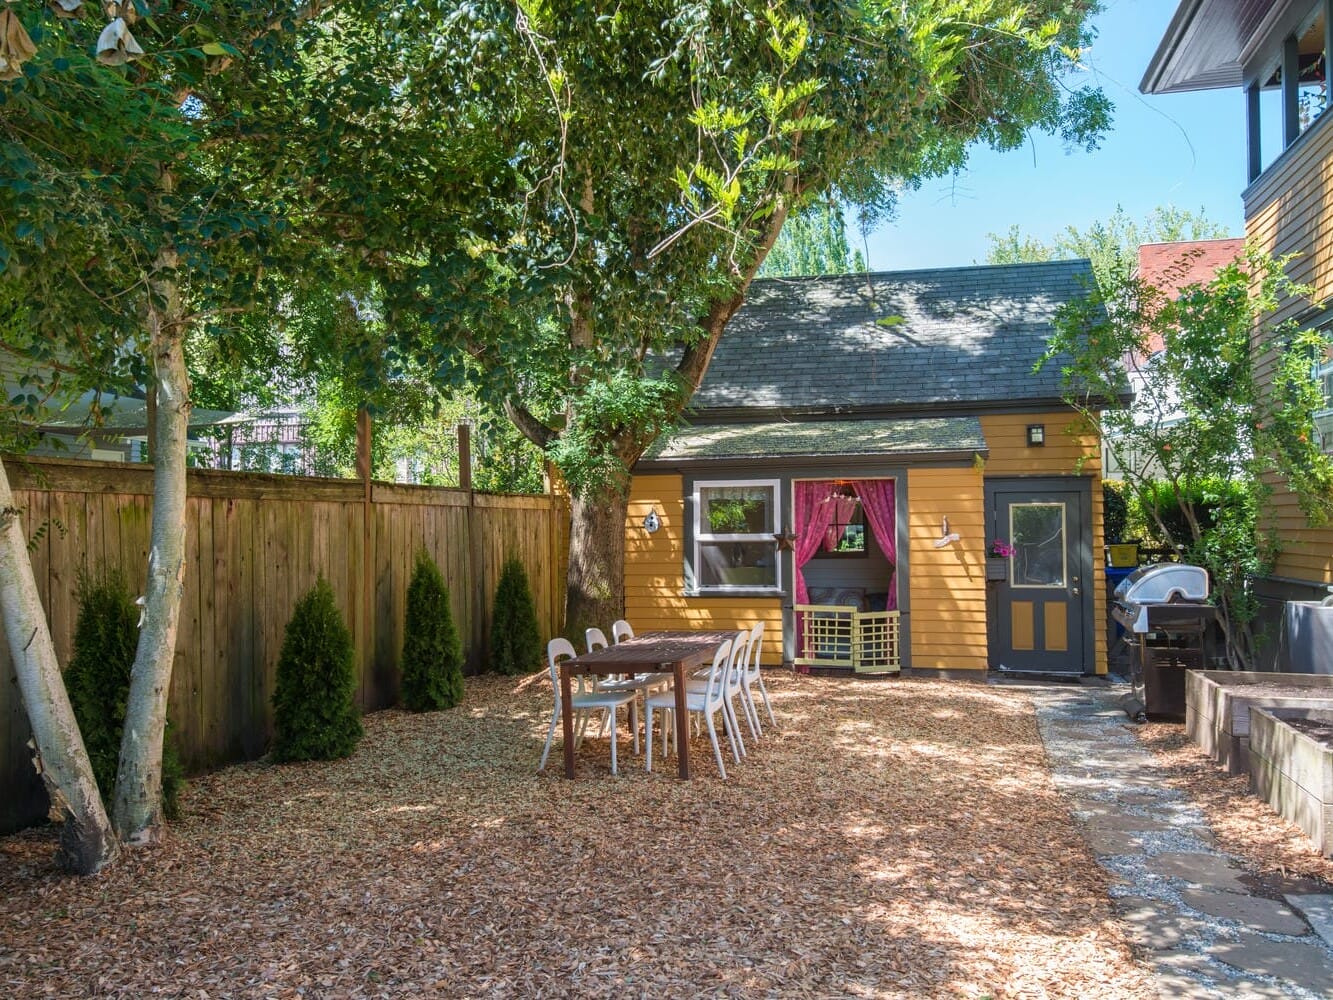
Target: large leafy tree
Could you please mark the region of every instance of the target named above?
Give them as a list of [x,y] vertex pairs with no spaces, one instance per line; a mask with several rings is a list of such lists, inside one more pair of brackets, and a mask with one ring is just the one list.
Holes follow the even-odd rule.
[[1088,144],[1107,123],[1107,104],[1097,91],[1067,90],[1061,74],[1075,61],[1094,5],[1066,0],[830,4],[752,0],[700,4],[658,0],[614,8],[578,3],[424,0],[382,19],[379,4],[344,4],[331,37],[356,40],[358,55],[310,89],[301,143],[315,161],[306,202],[348,254],[381,282],[389,326],[444,386],[472,377],[561,471],[573,496],[567,620],[571,629],[618,618],[623,601],[623,527],[631,467],[657,434],[680,417],[788,214],[822,198],[856,206],[870,220],[890,209],[898,190],[961,165],[972,142],[1016,148],[1032,128],[1059,132],[1071,143]]
[[[1330,347],[1328,336],[1287,321],[1275,326],[1264,320],[1288,296],[1308,297],[1311,289],[1294,285],[1283,275],[1284,264],[1252,248],[1244,258],[1220,269],[1212,280],[1187,286],[1175,298],[1128,274],[1114,278],[1090,297],[1064,308],[1058,316],[1046,363],[1063,354],[1067,401],[1101,434],[1123,468],[1125,480],[1162,538],[1184,551],[1186,558],[1209,569],[1231,666],[1249,670],[1255,649],[1252,624],[1258,609],[1249,584],[1253,576],[1271,570],[1277,542],[1264,533],[1261,514],[1270,491],[1265,482],[1273,473],[1287,478],[1312,524],[1326,522],[1333,513],[1333,461],[1319,449],[1312,413],[1323,405],[1322,391],[1311,372]],[[1126,355],[1143,358],[1135,397],[1130,407],[1105,409],[1104,401],[1124,396],[1130,388],[1123,362]],[[1258,381],[1252,341],[1274,345],[1273,375],[1266,390]]]

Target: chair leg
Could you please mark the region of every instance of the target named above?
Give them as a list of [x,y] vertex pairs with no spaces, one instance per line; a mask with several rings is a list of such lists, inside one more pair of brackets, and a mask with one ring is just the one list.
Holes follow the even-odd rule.
[[607,710],[606,715],[610,725],[611,753],[611,771],[612,775],[618,775],[618,770],[617,755],[618,733],[616,721],[616,709],[612,707]]
[[557,703],[548,731],[543,752],[539,766],[539,772],[544,770],[552,744],[554,735],[561,713],[561,708]]
[[636,693],[635,699],[630,702],[630,716],[633,740],[633,751],[636,755],[640,752],[638,719],[638,697]]
[[772,725],[776,728],[776,720],[771,705],[766,687],[761,672],[756,679],[760,689],[761,695]]
[[579,713],[579,725],[576,736],[575,744],[576,748],[580,748],[585,736],[590,713],[586,710]]
[[733,707],[729,698],[723,699],[722,708],[724,725],[736,763],[740,763],[742,757],[745,753]]
[[726,776],[725,768],[715,727],[711,713],[705,712],[705,719],[708,731],[715,755],[715,759],[718,766],[721,777],[725,780]]
[[651,772],[653,747],[652,729],[653,715],[653,709],[652,705],[646,703],[645,708],[646,732],[645,731],[646,753],[646,771]]
[[742,689],[742,700],[750,730],[756,741],[763,736],[757,709],[754,700],[753,692],[750,686],[746,685]]

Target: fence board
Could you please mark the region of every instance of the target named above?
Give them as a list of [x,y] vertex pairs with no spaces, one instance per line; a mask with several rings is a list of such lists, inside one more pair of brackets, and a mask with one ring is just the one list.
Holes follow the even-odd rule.
[[[374,484],[369,504],[359,482],[192,470],[189,476],[185,581],[168,709],[173,739],[189,772],[262,755],[272,742],[271,700],[280,645],[294,605],[322,572],[332,585],[358,650],[358,700],[364,711],[396,704],[399,692],[398,666],[406,591],[416,553],[423,548],[434,558],[446,580],[469,671],[484,668],[493,593],[503,561],[511,551],[525,562],[545,639],[560,629],[565,501],[549,496],[496,496],[435,488]],[[61,663],[68,663],[76,611],[75,585],[81,569],[120,569],[135,595],[143,591],[150,536],[152,474],[147,468],[41,458],[8,464],[29,537],[46,524],[32,551],[33,568]],[[0,648],[0,783],[0,833],[19,828],[44,815],[47,801],[24,746],[30,736],[5,642]]]

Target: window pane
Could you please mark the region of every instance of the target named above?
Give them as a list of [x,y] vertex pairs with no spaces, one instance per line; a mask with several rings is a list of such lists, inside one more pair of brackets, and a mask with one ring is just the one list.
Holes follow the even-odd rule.
[[1065,505],[1060,503],[1034,503],[1030,504],[1011,504],[1010,509],[1011,543],[1016,551],[1011,557],[1011,586],[1062,587],[1066,585],[1065,547]]
[[775,530],[773,512],[773,488],[769,486],[736,486],[732,487],[701,487],[703,516],[700,530],[706,534],[772,534]]
[[736,542],[700,543],[699,550],[698,585],[702,587],[775,587],[777,583],[777,557],[776,542]]

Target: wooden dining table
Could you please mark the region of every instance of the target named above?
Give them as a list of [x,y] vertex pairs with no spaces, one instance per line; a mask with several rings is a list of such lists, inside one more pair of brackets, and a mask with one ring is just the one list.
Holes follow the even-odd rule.
[[646,632],[613,645],[561,661],[560,674],[565,771],[566,779],[575,776],[575,756],[572,699],[572,678],[576,675],[607,676],[621,674],[671,673],[673,677],[679,777],[689,778],[689,720],[686,705],[687,684],[692,671],[711,663],[719,646],[737,635],[735,630],[711,631],[660,631]]

